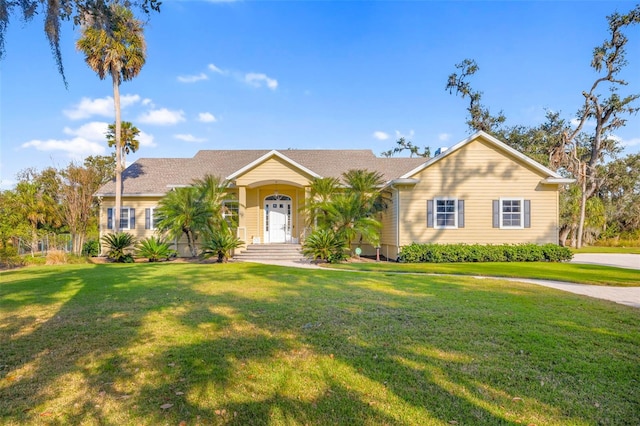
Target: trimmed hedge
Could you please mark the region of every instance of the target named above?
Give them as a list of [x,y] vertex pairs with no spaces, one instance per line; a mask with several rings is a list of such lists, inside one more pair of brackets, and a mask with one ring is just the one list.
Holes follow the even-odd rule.
[[573,255],[569,248],[553,244],[538,245],[534,244],[501,245],[459,244],[421,244],[414,243],[410,245],[402,247],[397,262],[408,263],[442,263],[465,262],[539,262],[543,261],[554,262],[567,261],[572,259]]

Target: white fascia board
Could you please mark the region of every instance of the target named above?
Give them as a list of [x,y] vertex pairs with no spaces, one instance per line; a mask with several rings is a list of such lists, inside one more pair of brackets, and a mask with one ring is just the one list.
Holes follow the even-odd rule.
[[558,178],[552,177],[554,178],[547,178],[542,180],[541,183],[546,184],[569,184],[573,183],[577,180],[576,179],[570,178]]
[[[125,197],[163,197],[167,194],[165,193],[139,193],[141,194],[135,193],[132,194],[128,193],[123,193],[122,196]],[[95,196],[93,197],[115,197],[115,193],[97,193],[93,195]]]
[[419,179],[409,178],[398,178],[389,181],[382,185],[382,189],[386,188],[387,187],[392,187],[395,185],[415,185],[421,181]]
[[482,137],[498,148],[508,153],[537,170],[549,176],[549,178],[562,179],[562,176],[527,156],[523,154],[491,135],[483,131],[479,131],[458,143],[443,153],[430,159],[426,162],[405,174],[400,178],[408,178],[423,170],[438,161],[452,154],[477,138]]
[[247,171],[262,163],[271,157],[275,156],[310,175],[317,178],[321,178],[321,176],[314,172],[301,165],[287,157],[276,150],[272,150],[245,166],[230,175],[226,177],[226,180],[233,180]]

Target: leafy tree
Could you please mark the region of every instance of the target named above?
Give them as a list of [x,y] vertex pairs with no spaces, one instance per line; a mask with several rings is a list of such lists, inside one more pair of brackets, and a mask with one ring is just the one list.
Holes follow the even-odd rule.
[[52,196],[44,191],[43,185],[36,181],[20,181],[16,186],[14,198],[13,199],[14,203],[13,207],[16,211],[19,217],[26,219],[29,228],[31,241],[31,251],[33,256],[37,248],[39,237],[39,230],[47,225],[60,226],[61,223],[57,204]]
[[[136,152],[139,148],[140,143],[138,139],[137,139],[141,131],[129,121],[123,121],[121,124],[121,134],[120,138],[121,152],[121,168],[123,171],[126,167],[126,156],[127,154]],[[115,133],[116,123],[109,124],[107,133],[106,135],[109,148],[116,146],[116,140]]]
[[107,75],[111,75],[114,95],[115,121],[116,181],[116,193],[114,221],[114,232],[118,231],[120,224],[123,161],[122,156],[123,147],[122,142],[120,97],[119,88],[122,81],[129,81],[139,74],[145,62],[146,48],[143,32],[142,23],[136,19],[130,9],[118,3],[113,3],[109,9],[106,19],[91,19],[85,22],[82,31],[82,36],[77,42],[77,47],[85,56],[85,60],[91,69],[97,73],[100,79],[104,79]]
[[473,90],[467,79],[479,71],[479,67],[474,59],[464,59],[461,63],[454,65],[460,72],[453,73],[449,76],[446,88],[452,94],[455,90],[455,95],[459,95],[464,99],[469,98],[469,105],[467,109],[469,113],[469,119],[467,122],[468,127],[475,131],[483,131],[492,134],[507,120],[502,111],[496,116],[492,115],[489,109],[481,103],[482,96],[482,92]]
[[[522,126],[504,127],[505,118],[502,112],[495,117],[481,102],[482,93],[472,89],[467,79],[479,70],[475,61],[467,59],[456,66],[460,71],[449,76],[446,89],[470,100],[468,126],[474,130],[482,130],[491,133],[551,168],[576,178],[580,196],[578,202],[578,215],[569,214],[560,216],[565,220],[561,234],[568,232],[573,233],[575,247],[581,247],[586,225],[602,222],[596,218],[588,219],[588,210],[599,211],[593,208],[598,202],[589,203],[589,199],[598,195],[598,189],[607,178],[603,174],[607,169],[603,166],[608,158],[617,155],[621,150],[618,139],[612,137],[614,131],[625,125],[625,116],[640,111],[636,101],[640,98],[640,94],[619,95],[619,90],[629,84],[619,76],[626,63],[626,46],[628,39],[624,32],[627,27],[640,23],[640,4],[626,14],[615,13],[607,17],[610,37],[594,49],[591,66],[598,74],[590,88],[582,93],[584,101],[578,112],[575,125],[560,118],[559,113],[547,113],[547,120],[543,125],[530,128]],[[565,212],[574,211],[572,205],[565,208]],[[594,131],[588,130],[587,123],[593,124]],[[574,194],[563,199],[574,200]],[[566,239],[566,233],[561,239]]]
[[100,186],[112,180],[115,175],[115,170],[116,162],[115,153],[111,153],[110,155],[102,156],[90,156],[85,158],[84,162],[84,166],[95,171],[95,176],[98,181]]
[[194,187],[179,187],[169,192],[159,203],[156,212],[158,219],[157,227],[161,231],[166,231],[171,238],[179,238],[184,234],[187,238],[188,246],[190,250],[192,257],[196,257],[198,253],[195,243],[198,235],[205,227],[209,220],[210,215],[210,211],[202,200],[201,194],[198,188]]
[[616,232],[631,232],[640,229],[640,154],[632,154],[611,162],[604,166],[607,169],[600,174],[606,177],[599,190],[599,197],[604,200],[607,212],[607,229]]
[[99,188],[102,183],[102,179],[98,174],[99,172],[95,168],[86,167],[70,164],[67,168],[61,171],[62,183],[60,188],[61,206],[62,213],[65,224],[67,225],[72,236],[72,252],[79,255],[81,254],[88,227],[95,215],[95,200],[93,195]]
[[65,85],[67,85],[63,67],[60,43],[61,25],[63,21],[72,20],[75,25],[82,26],[92,23],[101,26],[112,20],[113,6],[122,3],[125,7],[134,6],[148,14],[152,11],[160,12],[161,0],[100,0],[21,0],[19,1],[0,1],[0,60],[4,59],[5,47],[5,35],[10,21],[16,10],[24,22],[31,21],[33,17],[40,14],[44,15],[44,31],[49,43],[59,71]]
[[393,155],[402,153],[403,151],[407,151],[410,153],[410,157],[418,156],[419,157],[429,158],[431,156],[431,152],[429,147],[424,147],[421,152],[418,146],[414,145],[412,141],[407,141],[403,136],[396,141],[396,147],[390,150],[381,153],[382,156],[387,157],[392,157]]
[[[562,139],[553,149],[551,153],[552,164],[558,167],[564,167],[576,176],[581,189],[580,212],[575,247],[581,248],[586,218],[587,202],[595,194],[603,180],[599,173],[607,155],[619,152],[619,142],[611,136],[614,131],[625,125],[626,119],[622,116],[637,113],[640,109],[635,102],[640,98],[640,93],[621,96],[617,91],[629,83],[619,76],[626,63],[626,46],[628,39],[623,31],[628,27],[640,23],[640,4],[625,15],[615,13],[607,17],[610,35],[602,44],[594,49],[591,66],[599,75],[592,84],[590,90],[583,92],[584,102],[577,114],[577,126],[562,133]],[[595,124],[594,130],[585,137],[582,131],[587,123]]]

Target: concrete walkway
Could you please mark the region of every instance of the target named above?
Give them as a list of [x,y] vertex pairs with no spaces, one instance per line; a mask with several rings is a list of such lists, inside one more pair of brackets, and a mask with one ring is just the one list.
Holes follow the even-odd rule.
[[[476,279],[498,279],[516,282],[521,282],[549,287],[568,292],[611,301],[617,303],[634,307],[640,308],[640,287],[621,287],[601,286],[578,284],[556,281],[533,279],[477,276]],[[571,263],[579,263],[596,264],[621,267],[635,269],[640,269],[640,255],[628,254],[576,254]],[[296,261],[263,261],[259,263],[290,267],[314,269],[330,269],[321,267],[306,260],[298,260]],[[428,275],[441,275],[439,274],[425,274]]]

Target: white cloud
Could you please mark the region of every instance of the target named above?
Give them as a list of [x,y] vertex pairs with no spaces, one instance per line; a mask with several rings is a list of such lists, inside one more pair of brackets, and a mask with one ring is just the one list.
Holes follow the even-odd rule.
[[[92,99],[85,97],[81,98],[80,102],[72,107],[71,109],[64,110],[63,113],[69,118],[73,120],[84,119],[95,115],[107,117],[112,117],[115,115],[114,108],[114,101],[112,96],[106,96],[108,97]],[[140,101],[140,96],[127,94],[120,97],[121,108],[123,109]]]
[[166,108],[162,108],[160,109],[152,110],[142,114],[136,120],[141,123],[156,125],[174,125],[180,122],[185,121],[184,112],[181,110],[173,111]]
[[138,140],[140,144],[141,147],[156,147],[157,145],[154,140],[154,136],[143,131],[140,131],[139,135],[138,136]]
[[212,114],[208,112],[198,113],[198,121],[206,123],[216,122],[217,118]]
[[262,73],[247,73],[244,77],[244,82],[254,87],[262,87],[264,83],[269,89],[274,90],[279,86],[277,80],[273,79]]
[[95,142],[79,137],[65,140],[58,140],[52,139],[41,141],[43,140],[34,140],[26,142],[21,145],[24,148],[34,148],[40,151],[59,151],[66,152],[69,157],[76,159],[80,159],[90,155],[103,155],[105,151],[105,146]]
[[194,83],[200,81],[209,79],[208,78],[208,77],[205,73],[201,73],[197,75],[182,76],[178,76],[177,79],[179,82],[186,83]]
[[613,139],[619,142],[624,147],[629,147],[640,146],[640,137],[633,138],[627,139],[623,139],[619,137],[615,136],[611,136],[611,139]]
[[201,142],[205,142],[207,140],[204,138],[199,138],[194,136],[190,134],[176,134],[175,133],[174,138],[187,142],[197,142],[197,143]]
[[208,67],[209,70],[216,73],[224,75],[228,73],[227,72],[219,68],[215,65],[213,64],[209,64]]
[[445,133],[440,133],[438,136],[438,140],[442,142],[445,142],[450,140],[451,136],[451,134]]
[[16,184],[18,183],[17,180],[13,179],[0,179],[0,189],[4,190],[11,189],[15,188]]
[[91,141],[97,142],[102,141],[106,141],[106,134],[108,130],[108,123],[104,122],[89,122],[75,129],[67,127],[63,128],[63,132],[67,135],[78,137]]
[[372,134],[373,138],[380,140],[385,140],[389,139],[390,135],[382,131],[376,131]]
[[409,139],[413,138],[413,137],[415,134],[414,130],[410,130],[408,134],[404,134],[401,132],[397,130],[395,131],[396,139],[402,138]]
[[70,136],[70,139],[31,140],[22,144],[21,148],[34,148],[39,151],[60,151],[66,153],[68,157],[77,160],[82,159],[90,155],[103,155],[106,150],[106,132],[109,124],[105,122],[91,122],[74,129],[66,126],[63,130],[64,134]]

